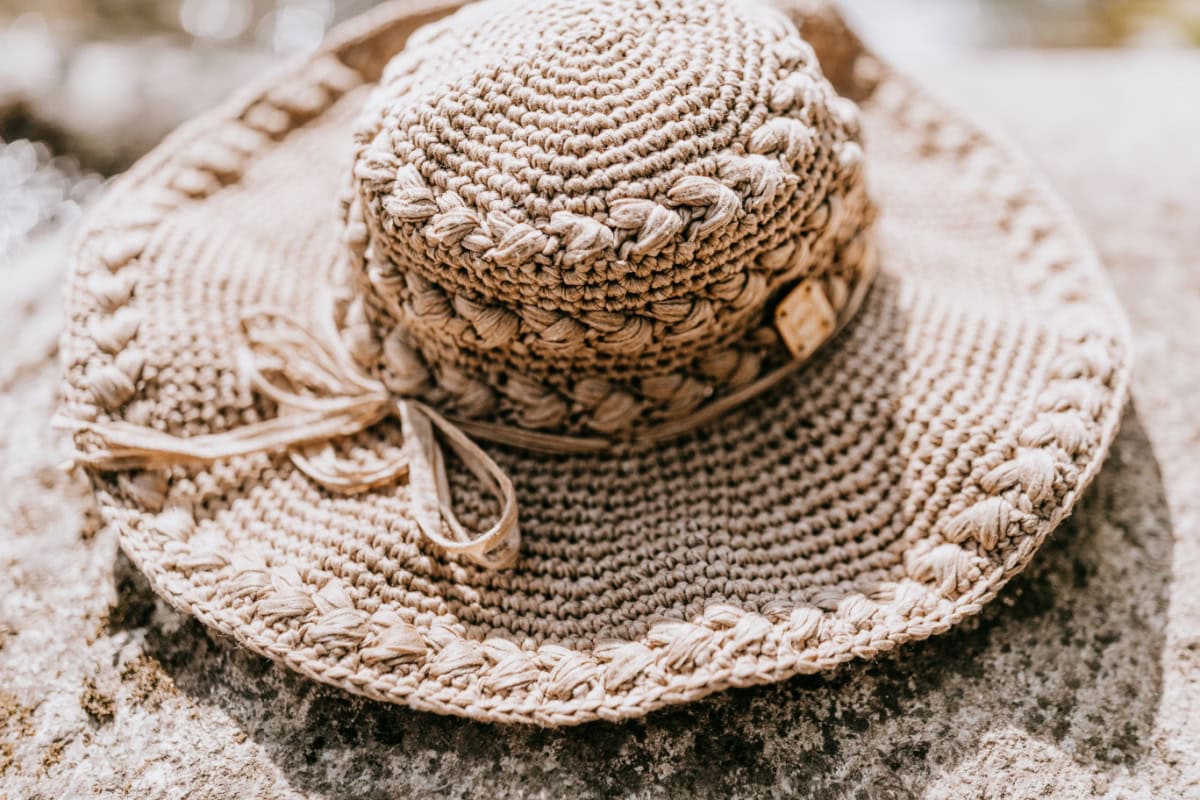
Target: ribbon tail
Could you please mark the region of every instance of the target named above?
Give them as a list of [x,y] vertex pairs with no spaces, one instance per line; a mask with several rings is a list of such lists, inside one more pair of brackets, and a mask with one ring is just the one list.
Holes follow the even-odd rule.
[[[511,480],[489,456],[463,432],[431,408],[415,400],[398,400],[397,406],[401,422],[409,474],[409,485],[414,518],[425,537],[448,552],[461,555],[487,569],[503,569],[513,565],[519,554],[519,533],[515,492]],[[477,535],[467,531],[454,513],[443,453],[437,441],[439,433],[477,478],[500,502],[500,517],[494,525]],[[454,538],[443,535],[443,521]]]
[[312,411],[288,414],[218,433],[187,437],[174,436],[151,428],[124,422],[78,422],[70,424],[77,434],[86,434],[95,440],[95,446],[75,454],[71,464],[106,471],[134,469],[159,469],[177,465],[196,465],[209,463],[222,459],[262,452],[273,452],[356,433],[375,423],[387,413],[386,405],[369,397],[367,402],[332,411]]
[[290,455],[293,464],[304,473],[327,489],[344,494],[356,494],[406,477],[409,472],[408,464],[402,457],[388,461],[372,469],[367,469],[339,464],[327,441],[318,454],[313,454],[303,447],[293,450]]

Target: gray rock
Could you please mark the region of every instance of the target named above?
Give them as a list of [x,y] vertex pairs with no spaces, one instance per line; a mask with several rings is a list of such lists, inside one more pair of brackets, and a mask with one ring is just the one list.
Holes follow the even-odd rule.
[[1192,399],[1200,395],[1200,347],[1194,310],[1200,307],[1200,148],[1200,107],[1179,101],[1200,82],[1200,55],[1038,55],[1021,52],[925,70],[927,82],[971,111],[991,118],[1032,150],[1095,237],[1134,322],[1139,353],[1133,399],[1109,462],[1079,507],[1023,574],[982,615],[948,634],[833,673],[725,694],[619,725],[597,724],[561,731],[486,726],[365,701],[310,682],[211,634],[157,599],[94,519],[82,482],[54,469],[65,443],[46,426],[58,382],[53,356],[64,262],[62,241],[44,241],[12,267],[0,267],[6,286],[0,302],[0,571],[0,794],[24,798],[123,797],[375,797],[810,796],[831,798],[1200,797],[1200,425]]

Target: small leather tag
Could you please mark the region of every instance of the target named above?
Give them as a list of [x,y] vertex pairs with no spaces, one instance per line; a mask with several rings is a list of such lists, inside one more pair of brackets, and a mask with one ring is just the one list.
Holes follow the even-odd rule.
[[788,349],[795,359],[806,359],[830,337],[836,328],[836,314],[819,282],[812,278],[800,281],[782,300],[775,310],[775,326]]

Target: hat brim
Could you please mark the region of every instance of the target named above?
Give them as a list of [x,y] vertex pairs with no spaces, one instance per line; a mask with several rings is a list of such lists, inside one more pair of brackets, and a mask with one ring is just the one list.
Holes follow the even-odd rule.
[[[524,549],[514,570],[487,571],[439,553],[421,538],[410,514],[404,481],[350,497],[323,491],[281,455],[234,458],[203,468],[93,476],[103,518],[120,530],[121,546],[163,598],[244,645],[319,680],[369,697],[483,720],[557,725],[630,717],[719,690],[811,673],[942,632],[980,609],[1032,556],[1098,470],[1117,428],[1129,381],[1129,328],[1092,250],[1061,203],[1020,156],[885,67],[861,94],[871,190],[880,207],[880,276],[854,322],[802,371],[725,418],[678,439],[596,455],[544,455],[487,446],[516,484]],[[239,314],[253,306],[278,306],[313,322],[340,255],[335,203],[351,150],[351,122],[384,63],[414,28],[453,9],[451,2],[384,5],[336,34],[325,47],[180,130],[121,179],[92,217],[73,268],[63,346],[66,415],[80,420],[123,419],[186,436],[228,429],[272,413],[239,380],[236,359]],[[489,500],[462,481],[455,495],[465,521],[492,514]],[[382,423],[347,445],[376,450],[398,441],[396,427]]]

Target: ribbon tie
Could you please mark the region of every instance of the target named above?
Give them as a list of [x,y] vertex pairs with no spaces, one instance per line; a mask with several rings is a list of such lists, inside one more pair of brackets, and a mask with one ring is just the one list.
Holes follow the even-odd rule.
[[[525,430],[490,421],[459,419],[451,421],[417,399],[396,396],[356,364],[336,330],[334,313],[315,315],[323,333],[318,338],[284,312],[252,309],[240,319],[245,347],[239,354],[239,366],[252,388],[276,402],[280,413],[275,418],[220,433],[181,438],[133,423],[62,421],[63,426],[91,434],[96,446],[76,455],[72,463],[101,470],[156,469],[178,464],[204,464],[229,457],[286,450],[297,468],[327,489],[341,493],[355,493],[408,477],[412,514],[423,536],[439,546],[492,570],[514,565],[520,546],[515,493],[511,479],[471,438],[547,453],[593,453],[607,451],[622,440],[653,444],[717,420],[732,409],[775,386],[803,365],[813,350],[838,334],[855,314],[869,288],[875,269],[873,260],[856,275],[847,301],[808,349],[743,386],[718,397],[679,418],[658,423],[625,440]],[[501,503],[499,520],[484,532],[468,532],[453,512],[444,454],[439,437],[456,453],[477,479]],[[399,455],[371,468],[338,462],[330,442],[364,431],[390,415],[399,418],[404,441]]]
[[[127,422],[68,422],[69,426],[94,436],[97,446],[75,455],[73,463],[102,470],[158,469],[181,464],[207,464],[222,458],[287,450],[293,464],[307,476],[331,491],[349,495],[407,477],[413,518],[424,537],[450,553],[459,554],[488,569],[512,567],[518,557],[520,540],[513,482],[497,464],[457,426],[420,401],[393,395],[382,383],[365,373],[354,361],[330,323],[327,335],[319,338],[281,311],[251,310],[240,319],[245,347],[239,354],[239,366],[253,389],[277,403],[277,417],[223,432],[183,438]],[[500,502],[499,521],[483,532],[468,531],[453,512],[445,458],[439,438],[451,447],[484,488]],[[390,415],[397,417],[404,437],[400,453],[371,468],[338,461],[330,442],[364,431]]]

